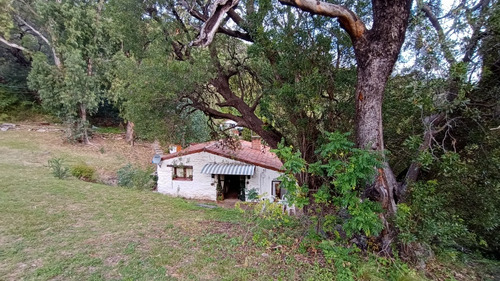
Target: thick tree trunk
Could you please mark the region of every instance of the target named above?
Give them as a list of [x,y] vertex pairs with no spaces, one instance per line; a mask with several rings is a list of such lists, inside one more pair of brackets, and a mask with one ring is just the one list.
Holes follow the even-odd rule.
[[[388,63],[384,60],[372,60],[370,64],[358,66],[358,77],[356,93],[356,141],[358,147],[372,150],[383,153],[384,151],[382,111],[383,93],[388,77],[393,65]],[[384,229],[381,237],[383,250],[387,255],[390,250],[390,245],[394,236],[394,229],[388,222],[389,217],[393,216],[397,210],[395,198],[395,194],[398,184],[392,171],[384,156],[383,167],[377,170],[378,174],[375,181],[372,186],[378,193],[378,199],[385,211],[386,212],[380,216],[384,224]]]
[[[365,68],[358,68],[358,81],[356,93],[357,94],[356,105],[356,141],[358,147],[377,151],[383,154],[384,148],[382,114],[382,110],[383,92],[389,75],[382,74],[392,70],[393,67],[376,62]],[[379,194],[379,200],[384,208],[390,216],[396,212],[396,206],[394,194],[397,187],[397,183],[387,161],[383,161],[383,168],[378,169],[378,176],[374,186]],[[387,71],[381,71],[383,67]]]
[[[407,0],[395,1],[382,0],[373,2],[373,9],[374,21],[372,29],[364,33],[360,39],[352,36],[357,62],[356,111],[356,142],[358,147],[384,153],[384,148],[382,113],[383,96],[386,84],[400,52],[404,40],[410,12],[411,2]],[[381,235],[382,245],[382,251],[390,255],[390,248],[394,235],[394,227],[389,223],[390,219],[397,211],[395,193],[398,189],[398,184],[393,173],[384,157],[383,166],[377,170],[378,174],[373,186],[379,195],[379,200],[386,213],[380,215],[385,226]]]

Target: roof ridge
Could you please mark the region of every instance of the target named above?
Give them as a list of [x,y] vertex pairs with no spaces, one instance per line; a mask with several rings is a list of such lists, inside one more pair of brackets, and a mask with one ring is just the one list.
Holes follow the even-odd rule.
[[204,148],[208,148],[217,144],[217,141],[213,141],[213,140],[206,143],[209,145],[204,146]]

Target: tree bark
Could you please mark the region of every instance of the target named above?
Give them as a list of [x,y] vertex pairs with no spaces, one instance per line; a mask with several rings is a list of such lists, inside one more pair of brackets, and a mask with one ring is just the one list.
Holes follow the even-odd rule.
[[[358,39],[351,34],[357,62],[356,109],[356,142],[358,147],[384,153],[384,148],[382,110],[383,98],[385,87],[399,54],[404,41],[410,13],[411,0],[390,1],[386,0],[373,0],[372,4],[373,8],[373,28],[365,33]],[[386,212],[382,216],[385,228],[382,234],[382,250],[388,255],[394,234],[393,227],[388,222],[388,218],[394,215],[397,210],[395,196],[395,192],[398,188],[398,184],[385,156],[381,168],[377,169],[378,175],[373,185],[379,194],[379,200]]]
[[0,42],[12,48],[14,48],[28,53],[32,53],[29,50],[17,44],[10,42],[4,38],[0,36]]
[[82,132],[81,140],[83,144],[88,144],[90,143],[87,130],[88,130],[87,125],[87,114],[86,107],[84,104],[80,104],[79,109],[79,116],[81,120]]
[[132,146],[134,146],[135,135],[134,128],[135,124],[133,122],[129,121],[127,121],[126,132],[126,142],[130,144]]

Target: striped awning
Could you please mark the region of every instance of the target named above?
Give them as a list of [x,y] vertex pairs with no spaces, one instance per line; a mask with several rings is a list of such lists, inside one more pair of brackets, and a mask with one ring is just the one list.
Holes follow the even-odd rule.
[[213,163],[209,163],[211,164],[207,164],[202,168],[201,173],[208,174],[231,175],[253,175],[255,170],[255,166],[254,165],[242,164],[230,163],[232,164],[223,163],[219,164]]

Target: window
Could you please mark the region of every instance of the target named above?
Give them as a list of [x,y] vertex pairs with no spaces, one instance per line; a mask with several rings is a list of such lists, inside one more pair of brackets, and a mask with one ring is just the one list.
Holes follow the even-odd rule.
[[193,180],[193,167],[191,166],[173,166],[173,172],[172,176],[173,180]]

